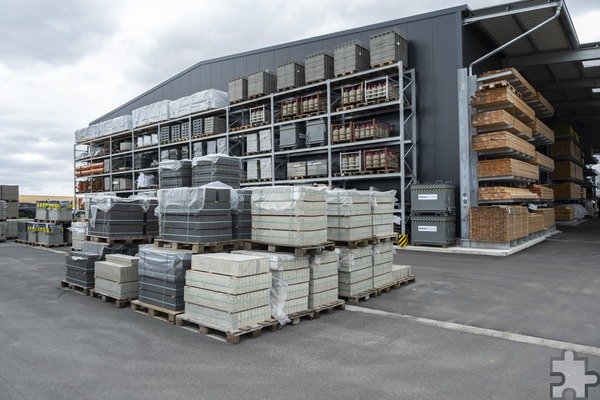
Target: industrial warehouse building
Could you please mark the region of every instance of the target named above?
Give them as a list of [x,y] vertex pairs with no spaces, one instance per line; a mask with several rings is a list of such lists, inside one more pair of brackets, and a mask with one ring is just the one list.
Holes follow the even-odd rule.
[[[455,229],[468,244],[470,208],[479,204],[478,186],[512,188],[524,185],[562,183],[569,184],[568,194],[556,202],[583,202],[596,196],[594,186],[573,170],[597,163],[593,156],[600,148],[599,104],[592,83],[600,77],[600,48],[579,44],[566,4],[561,1],[550,2],[533,0],[477,10],[461,6],[200,62],[127,103],[91,122],[91,126],[100,126],[103,122],[138,113],[140,109],[167,100],[173,101],[210,89],[231,93],[231,88],[238,78],[259,74],[264,79],[288,65],[308,67],[310,57],[320,54],[325,59],[349,46],[359,59],[378,35],[395,30],[406,42],[408,55],[395,56],[393,64],[368,62],[366,66],[355,65],[314,82],[297,82],[257,96],[196,113],[159,117],[150,124],[129,127],[102,137],[86,137],[75,146],[76,168],[103,162],[93,175],[75,175],[77,193],[112,191],[126,196],[154,185],[139,186],[140,174],[158,174],[158,162],[167,158],[185,158],[219,151],[242,157],[247,186],[282,184],[322,183],[334,187],[397,191],[401,233],[408,229],[411,185],[417,182],[452,182],[457,184]],[[523,133],[513,122],[504,120],[477,130],[470,124],[474,114],[487,111],[486,107],[476,110],[468,106],[479,86],[494,80],[498,82],[505,80],[536,114],[531,120],[529,135],[517,135],[536,148],[522,153],[511,147],[509,153],[482,151],[478,160],[509,160],[508,172],[477,179],[478,154],[471,147],[471,137],[476,134],[494,132]],[[366,91],[383,83],[398,89],[397,97],[384,97],[382,101],[344,103],[343,95],[347,87]],[[578,150],[555,157],[557,162],[569,162],[567,175],[552,176],[545,157],[552,157],[554,142],[571,142]],[[304,97],[323,99],[325,107],[312,113],[296,113],[286,118],[282,112],[289,101],[302,101]],[[370,121],[388,127],[386,134],[359,139],[355,131],[349,140],[339,136],[340,129],[352,125],[354,130]],[[548,203],[549,197],[539,196],[535,199],[510,194],[489,204],[499,204],[519,202]],[[299,162],[313,162],[326,167],[311,174],[304,171],[296,176],[290,175],[290,167]],[[394,155],[397,163],[368,169],[367,156]],[[310,144],[304,135],[313,121],[325,127],[324,136]],[[270,145],[266,150],[249,148],[252,140],[266,130]],[[532,174],[519,174],[517,162],[533,161],[537,169]],[[356,170],[344,168],[354,154],[362,165]],[[290,130],[294,139],[283,146],[283,132]],[[195,119],[204,120],[204,126],[193,132]],[[171,133],[171,140],[163,141],[161,128]],[[485,72],[501,69],[506,71],[497,76]],[[255,111],[263,111],[261,119],[253,121]],[[92,150],[99,147],[106,150],[95,156]],[[177,126],[177,139],[173,141],[173,126]],[[546,128],[560,126],[555,133]],[[516,113],[509,113],[512,119],[519,119]]]

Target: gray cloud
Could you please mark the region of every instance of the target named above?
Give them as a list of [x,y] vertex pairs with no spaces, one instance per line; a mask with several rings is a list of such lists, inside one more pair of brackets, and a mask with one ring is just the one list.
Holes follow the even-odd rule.
[[113,1],[92,2],[72,0],[53,1],[37,0],[19,1],[1,0],[0,5],[0,35],[1,39],[0,44],[0,63],[11,66],[27,66],[33,63],[44,63],[59,65],[76,61],[93,52],[103,45],[103,41],[113,33],[116,25],[114,18],[111,16]]

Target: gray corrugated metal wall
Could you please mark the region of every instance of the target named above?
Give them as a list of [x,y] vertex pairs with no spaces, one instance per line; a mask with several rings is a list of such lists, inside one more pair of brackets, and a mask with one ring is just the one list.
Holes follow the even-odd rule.
[[[368,45],[370,34],[394,27],[400,28],[409,41],[409,66],[416,69],[418,90],[419,178],[421,182],[438,180],[458,182],[457,68],[463,68],[463,32],[461,22],[461,13],[466,7],[458,7],[414,17],[402,19],[323,36],[199,63],[135,99],[98,119],[93,123],[130,113],[134,109],[164,99],[174,99],[210,88],[226,91],[230,79],[261,69],[275,70],[279,63],[295,59],[303,61],[305,55],[325,49],[333,51],[335,45],[357,38]],[[389,182],[394,187],[396,182]]]

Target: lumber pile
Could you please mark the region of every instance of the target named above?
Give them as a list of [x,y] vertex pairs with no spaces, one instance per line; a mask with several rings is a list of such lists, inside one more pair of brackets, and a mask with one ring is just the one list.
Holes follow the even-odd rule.
[[557,140],[551,147],[551,157],[556,158],[570,157],[579,161],[582,159],[582,153],[581,149],[577,146],[573,140]]
[[555,217],[556,221],[570,221],[576,219],[576,213],[572,206],[568,205],[561,205],[554,207],[555,213]]
[[504,110],[494,110],[472,115],[472,126],[480,131],[480,133],[494,131],[507,131],[525,139],[529,139],[533,137],[532,129],[517,118]]
[[545,185],[541,185],[533,184],[528,186],[528,190],[538,195],[541,200],[550,200],[554,199],[554,193],[553,189]]
[[543,122],[536,118],[532,127],[533,135],[536,140],[541,142],[544,144],[553,144],[555,141],[555,134],[553,130],[543,123]]
[[581,186],[575,183],[569,182],[564,182],[560,183],[554,184],[551,185],[554,192],[554,199],[581,199],[583,195],[582,188]]
[[478,90],[472,100],[471,106],[477,110],[494,109],[502,109],[517,117],[524,123],[529,124],[535,120],[535,112],[522,99],[520,94],[506,81],[499,81],[489,85],[485,85]]
[[535,166],[519,160],[508,158],[502,158],[504,159],[484,160],[478,162],[477,170],[479,178],[510,177],[513,177],[537,180],[539,179],[539,169]]
[[539,195],[525,188],[506,187],[500,186],[495,186],[493,187],[479,187],[478,192],[478,197],[479,201],[509,200],[539,200]]
[[552,179],[575,179],[581,181],[583,180],[583,170],[581,167],[570,161],[555,161],[555,169],[551,175]]
[[544,229],[544,217],[542,214],[532,213],[528,213],[527,218],[528,216],[528,233],[530,234],[541,231]]
[[502,131],[479,134],[472,137],[472,150],[478,152],[512,152],[516,152],[535,159],[536,155],[535,146],[507,131]]
[[524,237],[528,235],[528,211],[526,207],[516,206],[499,206],[470,207],[470,237],[472,241],[493,242],[509,242]]
[[529,163],[536,165],[542,170],[547,172],[551,172],[555,170],[555,162],[552,158],[548,157],[541,153],[537,151],[535,153],[535,159]]
[[543,216],[543,228],[546,229],[551,227],[555,225],[555,209],[553,208],[539,208],[534,212]]

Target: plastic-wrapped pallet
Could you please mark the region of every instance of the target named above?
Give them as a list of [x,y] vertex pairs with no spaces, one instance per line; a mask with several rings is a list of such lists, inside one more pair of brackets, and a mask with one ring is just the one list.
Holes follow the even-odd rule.
[[138,297],[141,302],[174,311],[180,311],[184,309],[184,289],[186,277],[186,271],[190,269],[192,255],[191,251],[179,251],[157,248],[153,245],[143,245],[139,247],[138,257],[139,257],[138,269],[139,285],[139,292]]
[[232,240],[244,239],[249,240],[251,239],[252,222],[251,205],[252,188],[245,188],[243,189],[237,189],[237,202],[234,206],[232,202]]
[[191,320],[203,326],[214,327],[229,332],[267,321],[271,318],[270,293],[271,276],[267,258],[236,254],[217,253],[215,254],[197,254],[192,257],[192,269],[186,273],[186,283],[184,291],[185,313],[182,318]]
[[192,162],[188,158],[183,160],[164,160],[159,163],[159,176],[161,189],[177,188],[182,187],[190,187],[192,184]]
[[327,211],[328,239],[335,241],[354,241],[363,239],[367,239],[373,236],[372,218],[372,200],[370,192],[365,191],[337,189],[327,191]]
[[212,243],[232,240],[232,223],[231,212],[236,206],[233,202],[237,201],[237,192],[229,186],[218,182],[214,182],[200,187],[190,188],[162,189],[158,191],[158,204],[157,210],[160,221],[160,238],[165,240],[189,243]]
[[221,117],[211,116],[213,117],[208,117],[204,119],[203,124],[203,134],[207,135],[212,134],[217,134],[226,132],[227,127],[226,126],[226,120]]
[[95,264],[95,292],[120,300],[127,300],[137,298],[139,290],[138,285],[138,268],[139,258],[120,254],[110,254],[106,256],[106,261],[97,261]]
[[216,154],[217,152],[217,141],[215,140],[209,140],[211,141],[207,141],[206,144],[207,148],[206,153],[208,155]]
[[9,202],[18,202],[19,200],[19,186],[17,185],[0,185],[0,200],[3,200]]
[[336,76],[348,73],[362,71],[370,68],[370,54],[369,49],[358,40],[355,40],[337,45],[334,48],[334,72]]
[[233,157],[222,154],[215,154],[192,159],[192,187],[198,187],[213,182],[220,182],[235,188],[240,188],[240,183],[241,161],[238,157]]
[[37,243],[49,246],[56,246],[64,244],[64,235],[63,226],[49,223],[37,223],[37,238],[36,243]]
[[265,129],[267,130],[262,130],[258,132],[259,138],[259,146],[260,152],[267,152],[272,150],[273,148],[272,142],[271,131],[270,129]]
[[17,220],[17,239],[20,240],[24,241],[28,241],[28,226],[33,223],[33,220],[23,220],[19,219],[21,220]]
[[238,254],[266,257],[269,261],[269,267],[273,278],[273,282],[271,288],[271,300],[274,307],[277,305],[277,309],[273,308],[273,316],[281,322],[288,322],[287,316],[295,313],[304,311],[309,308],[308,303],[309,296],[310,276],[309,262],[307,256],[297,256],[292,254],[261,251],[251,251],[241,250],[232,252]]
[[111,195],[100,195],[91,199],[91,208],[88,232],[90,236],[96,236],[112,238],[139,238],[143,236],[144,220],[149,203],[146,199],[140,196],[133,196],[130,198],[122,198]]
[[394,249],[391,241],[386,243],[379,243],[372,246],[373,260],[373,284],[375,288],[392,282],[393,280],[392,270]]
[[246,179],[249,180],[258,180],[259,178],[259,174],[260,170],[259,165],[259,160],[257,159],[248,159],[250,160],[246,160]]
[[305,80],[307,84],[320,81],[326,80],[334,77],[334,57],[330,52],[324,51],[305,56]]
[[227,142],[227,138],[220,138],[216,140],[217,154],[222,154],[227,155],[228,153]]
[[132,111],[132,122],[133,128],[167,120],[170,118],[169,108],[171,100],[164,100],[145,106],[141,107]]
[[203,151],[203,143],[201,142],[196,142],[194,143],[193,144],[193,158],[200,157],[204,156],[205,155]]
[[72,222],[70,229],[71,233],[72,249],[78,250],[82,250],[82,244],[85,240],[85,236],[87,235],[87,230],[88,224],[85,222]]
[[321,254],[311,256],[310,263],[310,276],[309,289],[308,306],[310,309],[317,308],[326,304],[334,302],[338,299],[338,287],[339,253],[332,251],[325,251]]
[[142,172],[141,172],[138,177],[136,181],[136,187],[139,189],[145,188],[149,188],[157,184],[156,177],[154,174],[149,174]]
[[327,242],[326,197],[326,189],[300,186],[255,187],[252,194],[252,240],[270,244],[297,247],[319,245]]
[[372,207],[372,217],[373,235],[393,235],[394,233],[393,225],[394,215],[394,205],[396,201],[395,195],[396,191],[391,191],[381,192],[371,191]]
[[370,63],[372,67],[394,62],[402,61],[405,68],[408,66],[408,43],[403,33],[402,33],[396,28],[386,31],[373,34],[370,37]]
[[[269,157],[263,157],[259,159],[259,163],[260,179],[271,180],[273,179],[272,163],[272,159]],[[275,172],[275,179],[278,180],[282,179],[286,179],[286,165],[282,163],[283,164],[276,165],[274,172]]]
[[368,246],[355,249],[350,249],[346,247],[335,248],[340,257],[339,277],[338,282],[339,296],[348,297],[354,296],[368,290],[373,289],[373,258],[371,246]]
[[256,133],[250,133],[245,136],[246,142],[246,152],[249,154],[257,153],[259,151],[258,146],[258,134]]
[[398,281],[407,278],[412,275],[412,271],[411,266],[401,265],[392,265],[392,277],[393,281]]
[[198,92],[191,95],[180,98],[169,103],[169,114],[171,119],[174,119],[198,112],[228,106],[228,94],[224,92],[214,89],[209,89]]
[[71,251],[66,256],[66,274],[65,281],[86,288],[93,288],[95,281],[94,275],[95,269],[95,262],[100,259],[100,255],[86,252]]

